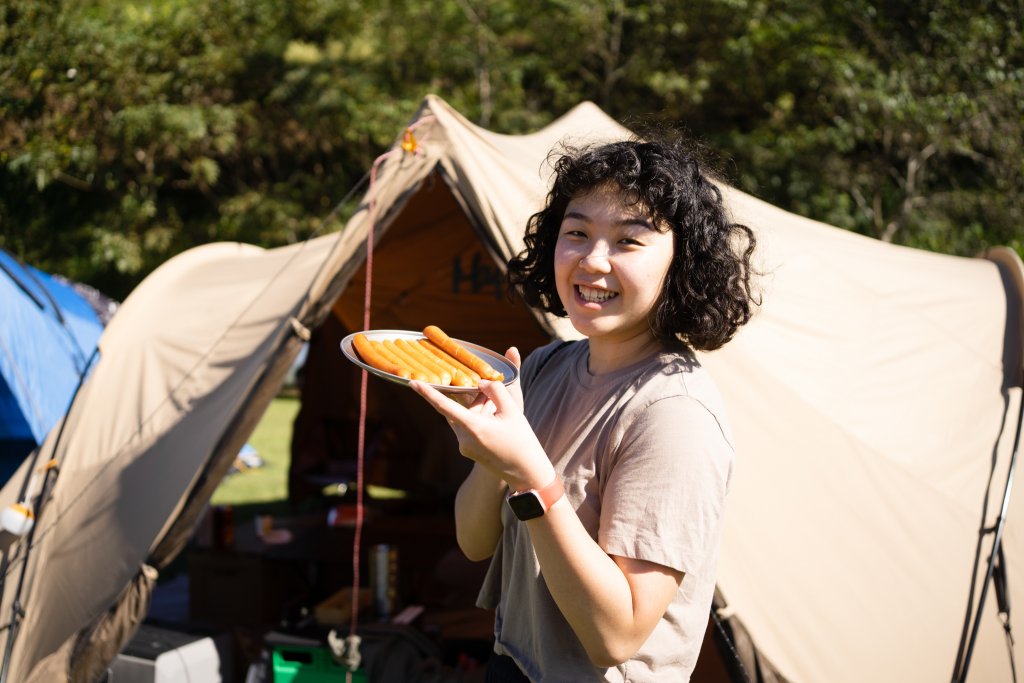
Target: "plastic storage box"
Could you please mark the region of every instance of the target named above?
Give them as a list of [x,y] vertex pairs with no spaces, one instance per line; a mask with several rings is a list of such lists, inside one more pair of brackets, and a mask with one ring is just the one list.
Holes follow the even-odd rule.
[[[268,635],[266,643],[270,651],[273,676],[272,683],[337,683],[345,680],[347,668],[335,662],[329,648],[315,640],[275,633]],[[368,683],[368,679],[364,670],[361,668],[352,673],[352,683]]]

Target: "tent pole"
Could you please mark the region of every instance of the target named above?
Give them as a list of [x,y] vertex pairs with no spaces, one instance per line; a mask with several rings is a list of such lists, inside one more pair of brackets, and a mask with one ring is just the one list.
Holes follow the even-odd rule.
[[989,585],[993,582],[996,559],[999,552],[1011,493],[1014,474],[1020,445],[1022,429],[1024,425],[1024,391],[1022,391],[1018,413],[1018,424],[1006,480],[1000,514],[995,526],[987,530],[995,533],[992,547],[989,557],[985,579],[982,585],[977,611],[971,631],[969,643],[961,668],[959,661],[954,672],[953,683],[961,683],[965,681],[978,632]]

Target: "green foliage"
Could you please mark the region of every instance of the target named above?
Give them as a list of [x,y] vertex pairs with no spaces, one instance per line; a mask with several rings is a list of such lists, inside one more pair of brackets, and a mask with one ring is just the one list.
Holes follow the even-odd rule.
[[643,116],[683,125],[721,154],[727,180],[783,208],[879,238],[949,253],[972,254],[993,243],[1024,249],[1020,226],[1024,217],[1024,49],[1019,2],[876,3],[866,0],[823,3],[807,0],[577,1],[463,0],[357,2],[353,0],[222,0],[216,3],[179,0],[6,0],[0,20],[0,245],[35,263],[122,297],[155,266],[188,247],[213,240],[240,240],[270,247],[303,239],[317,230],[339,230],[345,211],[329,225],[320,224],[415,112],[424,94],[436,92],[477,123],[504,133],[527,133],[588,98],[628,124]]
[[[716,131],[718,146],[732,152],[744,188],[788,209],[879,238],[952,253],[972,254],[993,243],[1020,244],[1022,143],[1024,136],[1024,47],[1019,6],[987,2],[985,11],[958,3],[882,4],[852,0],[816,10],[799,2],[747,7],[748,26],[725,46],[708,81],[734,84],[725,95],[733,107],[722,107],[732,119]],[[752,68],[762,76],[755,85],[740,76],[741,70]],[[761,117],[742,114],[762,109]]]

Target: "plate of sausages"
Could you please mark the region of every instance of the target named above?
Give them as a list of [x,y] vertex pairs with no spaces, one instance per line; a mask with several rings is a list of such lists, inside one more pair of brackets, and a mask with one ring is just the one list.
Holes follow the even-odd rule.
[[476,392],[478,383],[482,379],[502,382],[508,386],[517,380],[519,370],[504,357],[482,346],[450,337],[436,326],[430,325],[421,332],[405,330],[372,330],[349,334],[341,342],[341,351],[346,358],[374,375],[399,384],[407,384],[414,379],[423,381],[446,393],[461,393]]

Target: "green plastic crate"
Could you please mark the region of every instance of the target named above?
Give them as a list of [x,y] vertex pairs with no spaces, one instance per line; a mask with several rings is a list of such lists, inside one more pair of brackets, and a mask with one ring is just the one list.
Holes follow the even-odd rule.
[[[335,683],[344,682],[347,668],[335,662],[329,650],[323,647],[310,647],[298,645],[278,644],[272,650],[273,683]],[[365,671],[361,668],[352,673],[352,683],[368,683]]]

